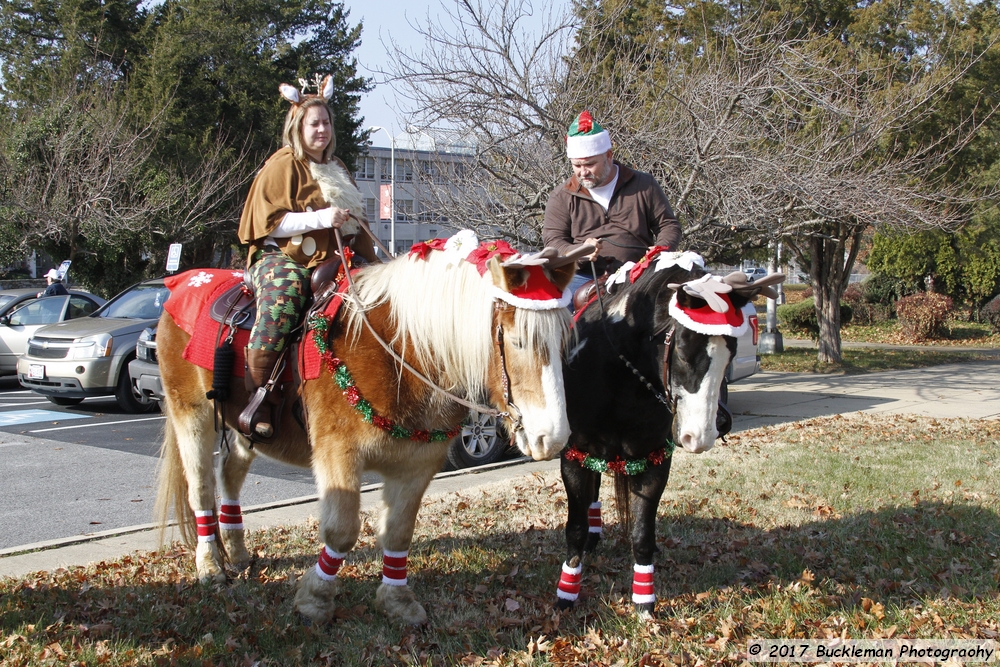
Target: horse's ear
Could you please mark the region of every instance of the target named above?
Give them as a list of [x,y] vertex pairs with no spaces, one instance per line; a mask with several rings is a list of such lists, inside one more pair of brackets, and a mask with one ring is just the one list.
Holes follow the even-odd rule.
[[528,271],[522,267],[514,266],[503,266],[499,256],[494,256],[488,261],[488,265],[494,285],[504,291],[509,292],[525,284],[528,278]]
[[576,272],[576,262],[556,267],[548,265],[543,267],[547,277],[559,290],[564,290],[569,284]]
[[293,104],[298,104],[301,100],[301,96],[298,89],[286,83],[281,83],[279,86],[279,91],[282,97]]

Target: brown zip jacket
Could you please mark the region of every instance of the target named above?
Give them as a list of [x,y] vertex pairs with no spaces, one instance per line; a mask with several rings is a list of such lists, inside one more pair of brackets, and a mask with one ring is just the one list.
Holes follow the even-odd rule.
[[564,253],[589,238],[606,239],[600,253],[605,262],[598,262],[600,272],[607,260],[628,261],[636,261],[644,255],[650,246],[661,245],[677,251],[681,237],[681,228],[662,189],[650,174],[634,170],[616,161],[619,171],[618,179],[607,212],[591,196],[588,190],[582,187],[575,176],[553,191],[548,200],[544,214],[543,243]]

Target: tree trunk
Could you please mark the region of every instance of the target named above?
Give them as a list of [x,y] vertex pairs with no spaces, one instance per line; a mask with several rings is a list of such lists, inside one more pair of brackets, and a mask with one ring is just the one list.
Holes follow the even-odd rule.
[[851,226],[840,222],[825,226],[810,238],[810,261],[815,310],[819,327],[819,345],[818,358],[819,362],[838,363],[842,362],[842,350],[840,304],[841,298],[849,282],[850,275],[860,247],[864,226]]

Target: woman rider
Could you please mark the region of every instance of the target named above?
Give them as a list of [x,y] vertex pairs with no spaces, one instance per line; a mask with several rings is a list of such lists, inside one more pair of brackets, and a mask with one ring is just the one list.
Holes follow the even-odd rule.
[[[332,77],[328,76],[317,87],[317,94],[306,96],[290,85],[282,84],[279,88],[283,97],[293,104],[286,115],[283,133],[283,147],[270,157],[257,175],[250,189],[240,222],[239,240],[249,245],[248,274],[256,296],[257,312],[246,353],[246,388],[251,394],[268,382],[286,344],[287,335],[298,324],[310,290],[309,281],[313,268],[337,251],[333,228],[341,228],[345,239],[359,230],[357,223],[348,216],[364,216],[364,200],[344,164],[333,155],[336,143],[328,101],[333,93]],[[253,413],[246,435],[268,438],[274,434],[272,407],[281,404],[280,392],[274,392]],[[376,261],[370,238],[363,233],[353,238],[352,249],[365,260]]]

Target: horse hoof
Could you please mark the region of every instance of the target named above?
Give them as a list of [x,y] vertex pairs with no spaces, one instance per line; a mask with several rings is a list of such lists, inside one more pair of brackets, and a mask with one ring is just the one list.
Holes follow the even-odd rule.
[[557,598],[556,607],[560,610],[566,610],[571,609],[575,606],[575,601],[562,598]]
[[199,582],[206,585],[216,583],[227,583],[227,577],[222,562],[222,558],[217,546],[212,542],[202,542],[197,545],[196,552],[196,568]]
[[199,583],[203,585],[224,584],[228,581],[228,577],[224,571],[221,572],[209,573],[199,575]]
[[294,608],[301,614],[312,622],[321,625],[330,621],[333,617],[336,606],[335,599],[340,590],[341,584],[339,577],[328,581],[320,578],[316,573],[315,569],[308,569],[299,580],[294,601]]
[[427,615],[425,610],[416,600],[414,595],[408,586],[392,586],[383,584],[378,587],[376,595],[376,606],[383,610],[386,615],[409,625],[423,625],[427,623]]
[[652,619],[654,614],[655,602],[650,602],[648,603],[638,603],[634,604],[636,615],[640,618],[646,620]]
[[246,547],[245,544],[243,531],[228,531],[222,531],[222,541],[225,547],[228,559],[232,566],[238,570],[243,570],[250,564],[251,556]]

